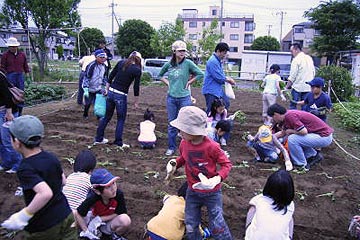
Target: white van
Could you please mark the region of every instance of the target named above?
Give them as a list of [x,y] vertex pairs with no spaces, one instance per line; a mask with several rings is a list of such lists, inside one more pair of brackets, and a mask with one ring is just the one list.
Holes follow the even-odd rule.
[[144,63],[144,67],[143,71],[145,74],[145,72],[149,73],[151,77],[155,80],[159,80],[158,75],[161,69],[165,63],[169,61],[170,60],[164,59],[145,59]]

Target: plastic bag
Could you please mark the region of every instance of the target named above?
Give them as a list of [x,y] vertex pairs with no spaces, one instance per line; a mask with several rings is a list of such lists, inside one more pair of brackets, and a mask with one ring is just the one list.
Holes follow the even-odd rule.
[[227,97],[231,99],[235,99],[235,95],[231,84],[227,82],[225,82],[225,89],[224,87],[225,94]]
[[106,96],[100,93],[97,93],[96,96],[94,107],[94,113],[97,117],[101,118],[105,116],[106,110]]

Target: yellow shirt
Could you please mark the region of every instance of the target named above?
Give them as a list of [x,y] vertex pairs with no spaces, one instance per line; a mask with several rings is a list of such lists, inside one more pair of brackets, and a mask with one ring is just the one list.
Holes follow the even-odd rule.
[[183,238],[185,231],[185,225],[184,221],[185,213],[185,201],[183,197],[179,197],[175,195],[171,195],[165,200],[164,205],[158,214],[150,220],[147,224],[147,229],[153,233],[168,240],[180,240]]

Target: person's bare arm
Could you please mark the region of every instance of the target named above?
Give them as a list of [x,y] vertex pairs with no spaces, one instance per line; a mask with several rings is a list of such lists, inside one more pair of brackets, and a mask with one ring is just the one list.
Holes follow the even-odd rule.
[[52,190],[51,189],[47,184],[47,183],[43,181],[34,186],[33,190],[35,193],[35,195],[33,199],[30,203],[26,208],[27,212],[31,214],[34,214],[44,207],[49,201],[52,198],[53,194]]

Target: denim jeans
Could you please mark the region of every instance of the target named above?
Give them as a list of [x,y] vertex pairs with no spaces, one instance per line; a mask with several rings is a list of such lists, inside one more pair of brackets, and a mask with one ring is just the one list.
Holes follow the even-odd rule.
[[[211,106],[213,102],[216,99],[220,99],[216,96],[211,94],[204,94],[205,99],[206,103],[206,113],[208,114],[211,110]],[[228,109],[229,109],[230,105],[230,101],[228,97],[223,93],[223,96],[219,98],[223,99],[223,100],[225,104],[225,108]]]
[[[297,109],[297,104],[294,103],[300,101],[301,101],[305,99],[305,96],[309,93],[307,92],[299,92],[293,89],[292,89],[291,93],[293,101],[290,101],[290,103],[289,108],[292,109]],[[303,105],[301,108],[301,110],[305,110],[306,106],[307,105]],[[294,101],[296,102],[293,102]]]
[[83,97],[84,91],[82,87],[83,81],[83,79],[85,75],[85,71],[81,71],[80,75],[79,76],[78,92],[77,99],[77,103],[81,105],[83,104]]
[[[0,111],[0,135],[1,133],[0,153],[2,161],[1,166],[6,169],[11,169],[17,171],[18,168],[20,164],[22,157],[18,152],[16,152],[12,146],[11,141],[11,137],[10,132],[8,127],[4,127],[3,125],[6,112],[6,110],[5,109]],[[13,113],[14,117],[18,117],[18,113]]]
[[199,230],[199,226],[201,223],[201,207],[206,206],[209,219],[209,227],[211,234],[212,238],[218,240],[233,240],[232,236],[223,216],[222,201],[222,194],[221,189],[215,192],[211,192],[205,193],[196,192],[188,188],[186,195],[185,213],[186,235],[187,239],[192,240],[201,240],[202,238],[201,234]]
[[277,162],[278,158],[278,153],[277,155],[275,147],[269,148],[265,147],[267,146],[262,144],[258,141],[251,140],[253,141],[247,141],[247,146],[255,149],[261,160],[262,161],[263,161],[267,158],[269,162],[273,162],[273,163]]
[[176,145],[176,138],[178,133],[178,129],[170,125],[171,121],[176,119],[178,115],[180,109],[185,106],[191,106],[192,104],[190,95],[185,97],[178,98],[172,97],[169,94],[167,97],[167,103],[168,123],[168,149],[175,150],[176,150],[177,146]]
[[122,137],[124,125],[127,113],[127,96],[109,91],[107,96],[106,105],[106,112],[104,117],[100,121],[97,129],[95,141],[100,142],[103,140],[104,136],[104,132],[107,125],[111,119],[113,115],[115,109],[116,109],[117,117],[117,121],[115,133],[115,139],[114,144],[121,146],[123,145],[123,141]]
[[331,144],[333,138],[331,133],[328,137],[321,137],[320,135],[313,133],[308,134],[304,135],[291,134],[288,138],[288,146],[290,154],[291,159],[294,165],[305,166],[307,163],[307,159],[317,154],[316,148],[322,148],[327,146]]
[[[21,72],[12,72],[7,74],[7,78],[10,83],[16,87],[22,90],[24,90],[25,86],[25,81],[24,74]],[[24,107],[24,103],[21,103],[17,105],[18,107],[19,116],[21,115],[23,107]]]

